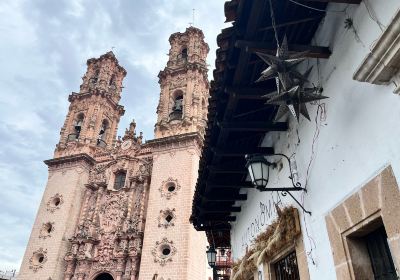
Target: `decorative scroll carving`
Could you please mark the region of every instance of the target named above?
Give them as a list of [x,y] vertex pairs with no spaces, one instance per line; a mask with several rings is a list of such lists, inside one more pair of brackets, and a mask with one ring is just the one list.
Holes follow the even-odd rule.
[[[151,161],[147,159],[132,158],[123,151],[123,157],[118,157],[122,149],[118,148],[114,155],[105,152],[99,153],[96,160],[101,159],[101,163],[97,163],[90,171],[88,189],[85,194],[85,202],[82,206],[81,216],[73,236],[70,240],[71,248],[64,258],[66,262],[66,269],[65,276],[69,275],[70,279],[74,279],[82,275],[84,279],[101,271],[107,270],[117,275],[124,276],[120,279],[131,279],[130,275],[136,275],[139,270],[139,261],[142,248],[143,233],[141,232],[143,220],[142,213],[145,201],[143,197],[145,184],[150,180],[151,170]],[[128,187],[117,190],[108,190],[107,185],[113,173],[121,169],[125,170],[129,176],[130,183]]]
[[55,210],[60,209],[60,208],[64,201],[62,195],[58,193],[57,193],[49,199],[46,205],[47,205],[47,211],[51,212],[52,214]]
[[51,234],[54,230],[54,222],[49,222],[47,223],[43,223],[40,231],[39,238],[45,239],[52,236],[51,235]]
[[152,251],[152,255],[154,256],[154,262],[158,262],[161,266],[165,266],[167,262],[172,262],[172,256],[176,254],[177,250],[173,245],[173,241],[169,241],[165,236],[161,241],[157,241]]
[[174,179],[171,177],[164,181],[163,181],[159,190],[161,192],[161,196],[164,197],[169,200],[170,199],[171,199],[173,195],[177,195],[177,193],[180,189],[181,187],[176,179]]
[[174,226],[174,222],[176,218],[175,212],[175,208],[171,209],[168,208],[164,210],[160,210],[160,213],[158,219],[158,227],[162,227],[167,228],[171,226]]
[[39,269],[43,267],[47,260],[47,250],[42,248],[39,248],[39,249],[35,251],[29,260],[29,268],[33,270],[35,272]]

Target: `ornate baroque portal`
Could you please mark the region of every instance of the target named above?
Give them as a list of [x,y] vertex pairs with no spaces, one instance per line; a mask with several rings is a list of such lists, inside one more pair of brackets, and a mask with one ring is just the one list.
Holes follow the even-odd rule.
[[[127,279],[135,279],[139,271],[140,259],[144,229],[144,210],[146,206],[152,163],[151,158],[140,158],[135,155],[143,153],[136,137],[129,137],[135,131],[127,131],[123,143],[131,142],[130,147],[124,148],[118,145],[114,151],[109,154],[104,153],[95,154],[95,158],[100,157],[102,162],[94,165],[89,174],[89,182],[85,185],[86,189],[78,224],[74,234],[70,240],[72,245],[65,258],[66,264],[65,279],[71,279],[73,275],[79,279],[98,279],[93,277],[102,272],[110,272],[116,280],[123,276]],[[122,173],[125,177],[122,185],[116,185],[117,176]],[[104,277],[99,279],[109,279]]]

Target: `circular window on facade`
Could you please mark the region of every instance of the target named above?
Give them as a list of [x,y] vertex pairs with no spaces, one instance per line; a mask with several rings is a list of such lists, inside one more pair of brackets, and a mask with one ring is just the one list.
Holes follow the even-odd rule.
[[171,262],[172,260],[173,255],[175,255],[177,250],[176,249],[173,245],[173,241],[169,241],[167,238],[163,238],[161,241],[157,241],[155,246],[152,251],[152,253],[154,257],[154,261],[160,263],[161,267],[162,266],[166,265],[167,262]]
[[160,214],[158,218],[158,226],[161,227],[167,228],[170,226],[174,226],[174,222],[176,217],[175,212],[175,208],[171,209],[168,208],[164,210],[160,210]]
[[38,249],[40,250],[35,251],[29,261],[30,265],[29,268],[35,271],[36,271],[44,266],[43,265],[47,260],[47,250],[45,250],[42,248]]
[[46,238],[51,236],[51,234],[54,230],[54,223],[48,222],[49,223],[44,223],[41,228],[39,238],[41,238],[46,239]]
[[170,199],[174,194],[175,196],[180,188],[180,185],[179,185],[177,180],[170,177],[169,179],[163,182],[162,181],[162,185],[160,188],[161,196],[165,197],[168,199]]
[[47,205],[47,210],[53,213],[56,210],[60,208],[60,207],[63,203],[63,199],[62,195],[61,195],[57,193],[58,194],[56,194],[48,200]]

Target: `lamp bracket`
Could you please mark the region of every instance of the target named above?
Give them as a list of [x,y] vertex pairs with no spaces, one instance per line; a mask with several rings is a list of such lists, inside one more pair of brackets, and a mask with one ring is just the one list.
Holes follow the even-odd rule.
[[291,191],[283,191],[281,192],[282,196],[286,196],[288,193],[292,198],[299,206],[303,211],[311,216],[312,214],[313,213],[305,209],[301,203],[289,192]]
[[[266,191],[277,191],[282,192],[280,193],[285,197],[288,193],[292,198],[300,207],[304,212],[310,215],[311,215],[311,212],[305,209],[301,203],[290,193],[293,191],[302,191],[307,192],[307,189],[303,187],[302,186],[300,182],[295,182],[293,174],[292,166],[291,165],[290,158],[284,154],[271,154],[269,155],[264,155],[267,156],[281,156],[287,160],[289,167],[290,174],[289,179],[291,180],[292,186],[293,187],[285,188],[274,188],[260,187],[256,187],[258,190],[263,192]],[[272,162],[268,162],[268,165],[274,167],[272,168],[276,167],[276,163]]]

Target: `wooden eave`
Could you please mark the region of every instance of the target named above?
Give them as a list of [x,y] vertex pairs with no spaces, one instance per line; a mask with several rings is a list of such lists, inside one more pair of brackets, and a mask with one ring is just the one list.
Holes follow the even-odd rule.
[[[199,165],[199,174],[194,195],[191,221],[196,229],[206,231],[209,242],[218,247],[230,247],[230,222],[235,221],[235,216],[241,209],[236,202],[246,200],[247,196],[243,191],[252,186],[247,180],[245,155],[255,153],[273,153],[273,147],[259,147],[266,132],[287,130],[287,123],[274,122],[277,106],[266,105],[262,96],[275,90],[275,80],[270,80],[259,83],[254,83],[267,65],[253,52],[262,51],[273,54],[276,50],[276,45],[270,15],[268,0],[233,0],[225,3],[226,22],[232,22],[232,26],[223,30],[217,37],[217,43],[219,48],[216,52],[215,68],[210,86],[208,117],[203,148]],[[286,0],[274,1],[277,27],[281,42],[284,34],[286,34],[291,52],[309,51],[309,57],[329,58],[330,50],[323,46],[311,46],[311,41],[325,13],[305,8]],[[313,7],[324,10],[328,1],[308,2]]]

